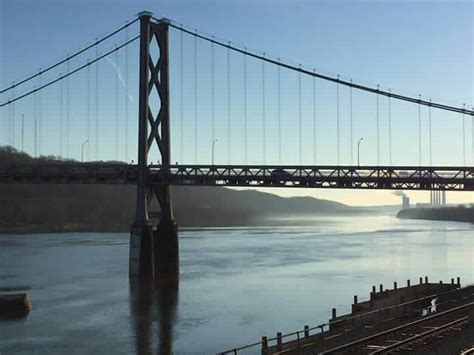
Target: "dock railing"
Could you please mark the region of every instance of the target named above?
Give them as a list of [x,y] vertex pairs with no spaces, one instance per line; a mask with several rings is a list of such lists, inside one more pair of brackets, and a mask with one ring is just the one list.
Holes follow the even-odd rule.
[[[410,317],[414,315],[423,316],[424,311],[427,315],[431,314],[431,306],[427,304],[411,310],[406,311],[409,306],[431,302],[435,298],[457,292],[461,292],[458,297],[450,299],[446,301],[436,303],[436,309],[451,305],[456,302],[463,301],[470,298],[474,298],[473,284],[464,288],[458,288],[426,296],[407,302],[377,309],[341,319],[335,320],[331,320],[326,323],[322,323],[312,327],[305,325],[303,329],[284,334],[278,331],[275,337],[269,338],[266,336],[262,336],[261,340],[250,344],[220,352],[221,355],[230,354],[237,354],[244,350],[260,346],[262,354],[266,354],[270,348],[275,348],[281,351],[297,349],[305,345],[313,344],[319,341],[324,341],[326,333],[332,328],[337,328],[337,330],[342,330],[342,334],[334,334],[330,336],[331,338],[348,332],[356,327],[349,328],[345,326],[348,324],[356,325],[358,321],[371,315],[382,314],[395,309],[398,314],[387,320],[395,321]],[[310,339],[317,335],[321,336],[317,339]]]

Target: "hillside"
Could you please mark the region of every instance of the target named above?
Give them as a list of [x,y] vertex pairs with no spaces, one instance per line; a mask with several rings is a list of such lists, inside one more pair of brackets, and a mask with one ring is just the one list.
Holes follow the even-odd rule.
[[[133,218],[135,203],[135,186],[101,185],[72,185],[0,184],[0,232],[8,232],[91,231],[128,231]],[[172,188],[173,207],[176,221],[182,227],[207,226],[241,226],[263,224],[266,218],[271,217],[307,214],[305,215],[352,213],[358,210],[339,203],[308,197],[283,198],[272,194],[254,190],[236,190],[220,187],[177,187]],[[2,148],[0,152],[0,164],[16,164],[36,162],[61,161],[56,157],[46,157],[35,159],[11,149]],[[157,216],[157,205],[151,204],[152,216]]]

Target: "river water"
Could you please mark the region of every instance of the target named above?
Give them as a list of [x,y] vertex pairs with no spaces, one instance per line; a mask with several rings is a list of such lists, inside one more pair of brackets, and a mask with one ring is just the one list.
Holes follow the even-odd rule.
[[462,284],[474,283],[474,225],[460,223],[400,220],[387,216],[359,216],[355,217],[322,217],[310,220],[285,221],[298,226],[237,228],[184,229],[180,231],[181,273],[179,283],[130,285],[128,277],[128,235],[87,233],[16,235],[0,235],[0,292],[27,291],[34,308],[25,319],[0,319],[0,354],[40,352],[57,354],[124,353],[188,353],[213,353],[256,341],[263,335],[274,336],[277,331],[287,332],[327,321],[334,306],[341,314],[349,311],[353,296],[357,294],[361,301],[367,299],[372,286],[382,284],[391,289],[394,281],[404,284],[409,277],[414,282],[424,275],[435,281],[461,276]]

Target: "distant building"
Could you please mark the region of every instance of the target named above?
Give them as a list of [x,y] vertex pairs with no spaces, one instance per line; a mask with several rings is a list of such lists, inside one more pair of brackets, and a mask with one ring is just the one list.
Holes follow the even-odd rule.
[[402,209],[409,209],[410,207],[410,200],[408,196],[402,196]]
[[429,203],[416,203],[416,207],[419,208],[427,208],[433,206]]
[[433,206],[445,206],[446,204],[446,191],[444,190],[437,190],[433,191],[430,191],[430,205]]

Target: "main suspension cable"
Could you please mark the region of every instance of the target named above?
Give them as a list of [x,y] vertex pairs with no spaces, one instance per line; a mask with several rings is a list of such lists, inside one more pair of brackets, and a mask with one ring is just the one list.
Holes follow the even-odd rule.
[[[199,33],[188,30],[171,22],[167,18],[166,21],[170,27],[201,39],[232,50],[251,57],[307,75],[312,76],[317,78],[360,90],[388,97],[399,100],[426,106],[430,106],[437,109],[459,113],[464,113],[468,115],[474,116],[474,109],[468,110],[464,108],[433,102],[390,92],[344,80],[308,70],[289,64],[270,58],[267,56],[248,51],[247,49],[242,49]],[[154,20],[159,22],[164,21],[161,19],[153,18]]]
[[36,92],[41,90],[78,72],[84,69],[88,66],[97,62],[111,54],[116,51],[119,50],[129,44],[140,38],[139,35],[130,40],[96,58],[96,59],[92,60],[81,66],[71,71],[67,75],[63,75],[56,79],[50,81],[40,87],[35,88],[21,95],[0,104],[0,108],[5,106],[13,103],[21,99],[31,95]]
[[128,23],[128,22],[123,26],[103,37],[97,40],[93,43],[74,53],[75,54],[68,55],[62,60],[44,69],[39,71],[39,72],[19,81],[4,89],[0,90],[0,94],[1,94],[27,82],[35,78],[40,75],[45,73],[57,67],[78,56],[88,50],[118,33],[127,28],[139,20],[137,17],[136,19]]

